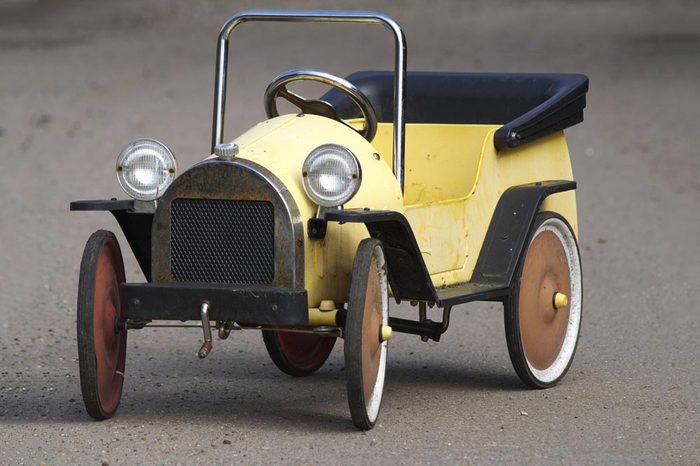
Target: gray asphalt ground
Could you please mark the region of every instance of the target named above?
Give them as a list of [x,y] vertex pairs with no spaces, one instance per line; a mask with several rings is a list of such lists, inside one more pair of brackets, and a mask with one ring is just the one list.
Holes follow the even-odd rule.
[[[700,160],[699,151],[700,4],[694,1],[432,2],[240,2],[230,1],[36,2],[0,0],[0,464],[453,463],[700,464],[698,277],[700,273]],[[451,328],[439,344],[403,334],[392,340],[385,397],[379,424],[368,434],[354,431],[347,408],[341,343],[318,375],[297,380],[284,375],[270,363],[258,332],[237,332],[202,362],[195,357],[201,335],[195,330],[154,330],[130,333],[125,390],[119,413],[111,421],[96,423],[85,414],[80,395],[75,328],[75,306],[79,264],[85,239],[97,228],[119,229],[108,213],[68,213],[69,200],[123,196],[113,174],[115,156],[132,138],[150,136],[167,142],[185,168],[208,154],[216,35],[225,18],[240,9],[261,6],[359,8],[376,9],[392,15],[406,28],[410,70],[584,72],[592,79],[585,122],[567,131],[577,180],[584,279],[584,319],[578,353],[563,384],[545,391],[525,390],[511,367],[505,344],[501,307],[491,303],[456,308]],[[232,136],[263,117],[262,96],[265,86],[278,72],[297,67],[317,67],[342,76],[354,70],[391,67],[393,45],[387,31],[373,26],[245,26],[233,37],[228,134]],[[129,280],[143,280],[130,252],[126,255]]]

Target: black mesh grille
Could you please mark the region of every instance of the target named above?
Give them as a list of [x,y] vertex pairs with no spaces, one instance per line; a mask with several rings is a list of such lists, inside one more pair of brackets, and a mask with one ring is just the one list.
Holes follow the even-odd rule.
[[254,201],[192,199],[174,199],[171,204],[171,274],[176,281],[247,284],[270,284],[274,277],[274,207],[269,201]]

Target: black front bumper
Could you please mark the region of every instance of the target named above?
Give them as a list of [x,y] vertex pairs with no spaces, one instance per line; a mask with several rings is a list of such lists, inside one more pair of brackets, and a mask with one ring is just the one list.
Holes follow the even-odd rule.
[[234,285],[210,283],[123,283],[121,287],[121,301],[125,318],[138,321],[167,320],[201,320],[200,310],[203,302],[210,304],[210,320],[233,321],[240,324],[259,325],[291,325],[308,323],[307,290],[297,290],[267,286],[253,285]]

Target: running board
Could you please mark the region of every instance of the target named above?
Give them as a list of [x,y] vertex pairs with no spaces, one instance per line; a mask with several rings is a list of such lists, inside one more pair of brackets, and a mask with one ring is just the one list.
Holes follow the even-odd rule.
[[446,307],[476,301],[481,301],[500,300],[511,292],[508,285],[502,284],[468,283],[436,290],[438,300],[437,304],[441,307]]

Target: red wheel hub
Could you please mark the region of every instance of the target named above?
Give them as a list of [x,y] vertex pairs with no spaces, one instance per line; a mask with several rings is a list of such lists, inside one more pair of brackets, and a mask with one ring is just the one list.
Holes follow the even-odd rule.
[[[327,358],[335,343],[335,338],[308,334],[279,331],[277,335],[280,350],[286,358],[288,363],[293,366],[298,370],[304,372],[316,370]],[[278,327],[278,328],[297,329],[304,329],[305,327],[296,326]]]

